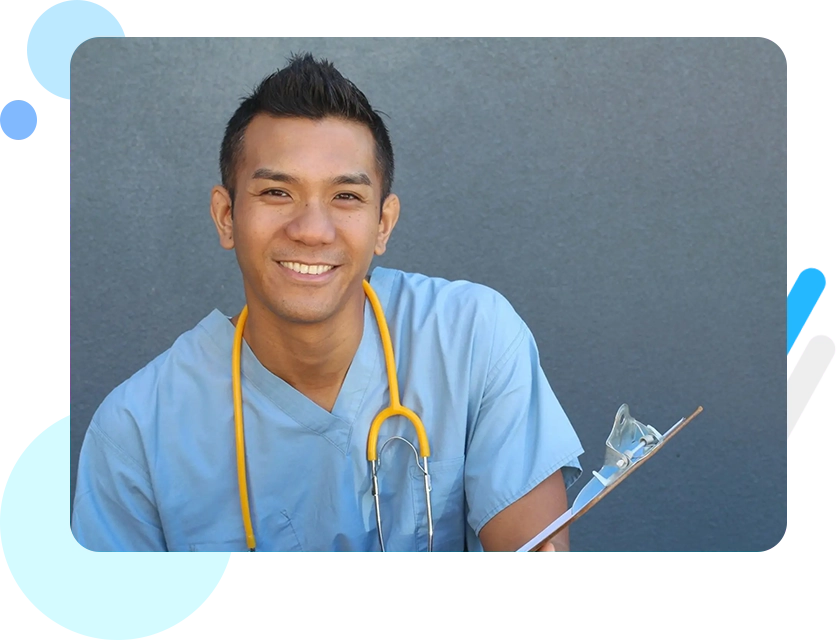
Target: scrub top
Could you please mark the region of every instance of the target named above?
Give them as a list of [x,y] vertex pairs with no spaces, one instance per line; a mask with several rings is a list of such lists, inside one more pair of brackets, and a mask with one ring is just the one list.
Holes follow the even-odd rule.
[[[581,444],[542,371],[533,335],[505,298],[483,285],[376,268],[369,279],[382,304],[392,337],[402,402],[422,418],[430,444],[431,503],[434,527],[433,551],[483,550],[477,534],[490,519],[561,468],[567,487],[579,477]],[[166,351],[108,395],[92,419],[81,450],[71,529],[79,543],[90,550],[247,551],[237,480],[230,355],[235,331],[228,317],[216,309]],[[379,551],[366,442],[371,420],[390,402],[379,330],[367,300],[362,338],[331,413],[264,368],[245,343],[242,350],[242,389],[250,509],[258,551]],[[427,533],[424,481],[410,446],[393,439],[379,455],[382,523],[387,551],[426,551]],[[405,418],[395,416],[382,424],[379,447],[392,435],[402,435],[417,447],[414,428]]]

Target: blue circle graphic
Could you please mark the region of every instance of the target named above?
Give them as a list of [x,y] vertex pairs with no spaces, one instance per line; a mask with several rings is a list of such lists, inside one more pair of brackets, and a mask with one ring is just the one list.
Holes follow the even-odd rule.
[[30,69],[40,84],[51,93],[64,98],[70,98],[70,67],[73,54],[78,46],[90,38],[101,37],[121,37],[125,35],[117,19],[105,9],[97,4],[80,0],[73,0],[55,5],[43,13],[35,23],[30,32],[27,47],[27,53]]
[[5,134],[10,138],[16,140],[21,140],[27,138],[32,134],[36,127],[37,121],[37,116],[35,110],[28,102],[21,100],[15,100],[7,104],[0,113],[0,127]]

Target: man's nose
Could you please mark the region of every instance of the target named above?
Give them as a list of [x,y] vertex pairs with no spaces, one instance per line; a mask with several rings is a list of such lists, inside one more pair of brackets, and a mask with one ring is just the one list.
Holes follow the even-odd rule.
[[335,240],[335,227],[328,206],[318,200],[310,200],[301,204],[294,217],[287,226],[287,233],[290,239],[308,245],[328,244]]

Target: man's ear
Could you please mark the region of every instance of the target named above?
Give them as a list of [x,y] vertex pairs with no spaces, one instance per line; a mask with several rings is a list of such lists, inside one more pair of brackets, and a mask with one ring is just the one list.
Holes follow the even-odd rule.
[[218,233],[221,246],[225,249],[229,250],[234,248],[233,229],[232,202],[230,194],[227,189],[220,185],[216,185],[212,190],[211,195],[210,212],[216,227]]
[[398,198],[395,194],[390,194],[385,200],[382,206],[381,218],[379,222],[378,230],[378,234],[375,247],[375,255],[381,256],[385,253],[388,241],[400,215],[400,202]]

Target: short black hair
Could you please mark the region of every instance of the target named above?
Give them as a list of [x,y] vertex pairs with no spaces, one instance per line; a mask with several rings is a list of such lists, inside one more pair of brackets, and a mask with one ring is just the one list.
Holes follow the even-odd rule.
[[388,131],[378,111],[372,109],[365,95],[327,60],[317,60],[309,53],[291,55],[286,67],[278,70],[264,79],[249,97],[242,98],[240,105],[228,122],[220,151],[220,170],[222,182],[234,202],[235,173],[243,148],[245,130],[255,116],[262,113],[278,117],[299,117],[319,120],[328,117],[336,117],[366,125],[372,133],[376,147],[376,158],[382,181],[382,201],[390,194],[394,173],[394,155]]

